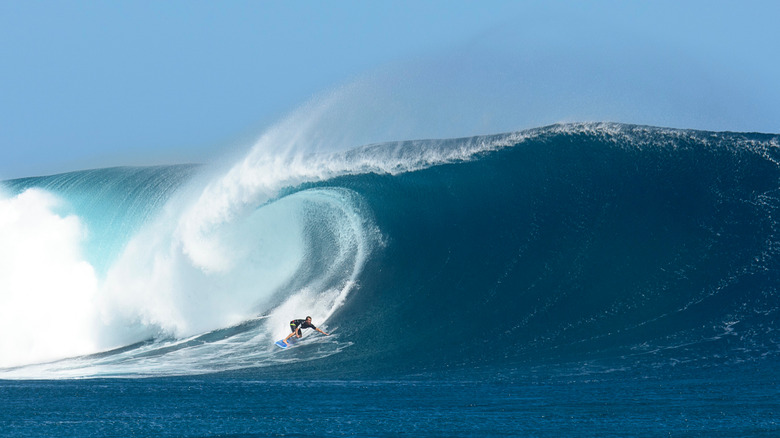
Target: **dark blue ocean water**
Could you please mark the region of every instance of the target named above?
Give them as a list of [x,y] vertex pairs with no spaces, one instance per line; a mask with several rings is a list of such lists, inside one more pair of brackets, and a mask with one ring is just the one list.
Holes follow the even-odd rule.
[[426,436],[449,437],[518,436],[775,436],[780,429],[779,404],[776,371],[751,366],[725,372],[694,373],[682,371],[650,376],[626,372],[603,375],[551,375],[548,370],[510,377],[484,370],[457,376],[420,376],[399,380],[316,380],[304,379],[264,380],[245,376],[211,376],[176,378],[0,382],[3,407],[0,423],[4,436],[113,437],[144,436],[177,437],[352,436]]
[[[776,135],[702,132],[610,124],[559,125],[520,133],[461,139],[375,145],[329,156],[254,157],[224,174],[201,166],[105,169],[4,182],[5,200],[24,200],[30,188],[48,191],[63,201],[40,215],[77,216],[86,230],[76,252],[92,267],[97,286],[87,300],[95,328],[58,327],[75,335],[53,346],[53,328],[25,321],[48,311],[45,302],[81,289],[25,290],[40,300],[1,297],[31,341],[20,346],[1,336],[4,368],[0,368],[0,427],[7,436],[662,436],[772,436],[780,432],[780,370],[778,230],[780,199],[780,138]],[[299,345],[282,351],[271,343],[285,334],[287,321],[309,314],[333,336],[307,335]],[[62,344],[78,353],[40,356]],[[97,345],[81,353],[84,339]]]

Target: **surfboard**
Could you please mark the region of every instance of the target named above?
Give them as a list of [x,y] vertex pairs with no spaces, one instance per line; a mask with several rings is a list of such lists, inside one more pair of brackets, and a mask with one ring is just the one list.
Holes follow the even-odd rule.
[[297,338],[294,337],[289,339],[288,338],[287,345],[285,345],[284,340],[280,340],[275,342],[275,345],[283,349],[285,349],[293,345],[297,342]]

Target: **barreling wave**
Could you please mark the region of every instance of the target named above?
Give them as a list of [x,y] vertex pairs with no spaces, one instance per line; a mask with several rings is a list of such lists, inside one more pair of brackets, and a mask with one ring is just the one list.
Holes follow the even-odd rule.
[[[0,250],[5,269],[0,272],[2,321],[0,377],[156,376],[250,369],[270,376],[281,365],[324,375],[361,375],[486,364],[509,366],[601,359],[662,365],[683,362],[712,365],[778,357],[778,241],[779,137],[775,135],[702,132],[605,123],[557,125],[514,133],[458,139],[409,141],[371,145],[345,151],[315,153],[261,146],[278,140],[271,134],[225,172],[201,166],[108,169],[6,181],[0,212],[9,245]],[[271,343],[285,334],[286,321],[308,315],[333,332],[331,337],[307,336],[300,346],[282,352]]]

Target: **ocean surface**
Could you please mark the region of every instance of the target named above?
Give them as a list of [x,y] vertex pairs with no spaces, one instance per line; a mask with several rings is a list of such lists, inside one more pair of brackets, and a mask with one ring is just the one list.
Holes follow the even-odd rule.
[[[76,437],[435,436],[777,436],[780,432],[780,135],[697,131],[606,123],[556,125],[519,132],[459,139],[404,141],[331,151],[270,147],[262,141],[241,158],[227,164],[107,168],[0,182],[0,435]],[[289,320],[308,317],[330,337],[309,330],[297,345],[282,351],[272,343],[289,334]]]

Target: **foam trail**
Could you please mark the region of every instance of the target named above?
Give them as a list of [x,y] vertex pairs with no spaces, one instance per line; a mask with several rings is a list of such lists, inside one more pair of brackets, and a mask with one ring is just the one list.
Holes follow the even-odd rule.
[[[338,308],[355,285],[355,281],[378,236],[377,231],[366,218],[354,193],[344,189],[310,189],[284,197],[255,211],[245,223],[233,223],[240,229],[246,227],[251,233],[242,236],[259,235],[258,239],[246,241],[248,263],[238,265],[226,276],[194,270],[182,253],[176,254],[176,239],[166,239],[163,231],[173,224],[164,220],[137,237],[110,273],[99,300],[106,331],[114,337],[100,339],[101,344],[127,345],[152,335],[155,340],[122,348],[114,352],[4,370],[4,378],[53,378],[173,375],[202,373],[282,363],[290,358],[277,356],[271,341],[283,335],[291,315],[310,314],[321,324]],[[310,359],[334,354],[351,345],[334,337],[303,341],[318,344]],[[285,254],[274,251],[289,246],[298,248]],[[281,246],[273,246],[269,237],[277,237]],[[269,280],[268,273],[278,276],[274,283]],[[267,316],[255,317],[256,312],[268,312]],[[141,275],[150,268],[152,275]],[[291,240],[292,232],[299,233]]]

